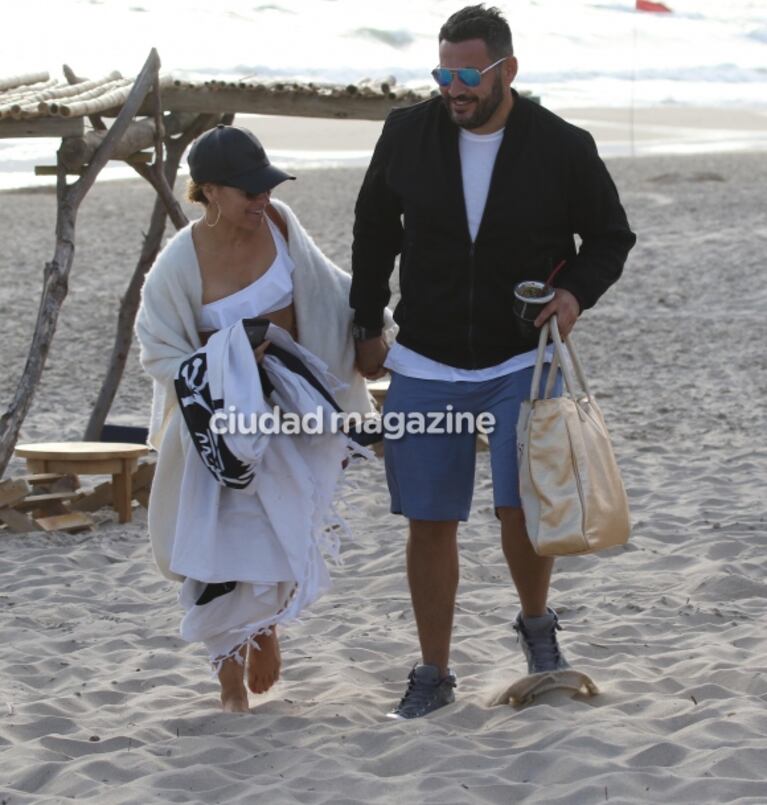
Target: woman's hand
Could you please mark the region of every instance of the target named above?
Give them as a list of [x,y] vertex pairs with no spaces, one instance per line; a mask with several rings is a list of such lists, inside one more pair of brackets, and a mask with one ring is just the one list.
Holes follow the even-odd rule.
[[271,344],[271,341],[265,340],[254,349],[254,353],[257,363],[261,363],[263,359],[265,353],[268,348]]

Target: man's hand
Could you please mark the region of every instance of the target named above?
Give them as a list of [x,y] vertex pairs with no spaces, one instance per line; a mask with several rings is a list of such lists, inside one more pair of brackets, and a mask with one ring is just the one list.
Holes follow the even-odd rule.
[[385,375],[387,370],[382,366],[385,360],[388,352],[388,347],[383,336],[355,342],[356,366],[359,372],[368,380],[375,380]]
[[563,339],[570,334],[580,313],[580,305],[572,293],[564,289],[556,289],[554,299],[545,306],[534,322],[535,326],[540,328],[552,315],[556,315],[560,334]]

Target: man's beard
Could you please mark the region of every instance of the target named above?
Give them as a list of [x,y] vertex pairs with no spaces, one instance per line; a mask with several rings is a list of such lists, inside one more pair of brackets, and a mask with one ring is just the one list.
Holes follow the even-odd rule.
[[462,118],[456,118],[450,103],[451,99],[442,95],[443,101],[452,120],[459,126],[469,130],[479,128],[489,121],[503,100],[503,83],[499,72],[492,86],[490,94],[482,100],[478,100],[473,94],[460,95],[452,100],[459,100],[464,98],[476,101],[476,105],[470,117]]

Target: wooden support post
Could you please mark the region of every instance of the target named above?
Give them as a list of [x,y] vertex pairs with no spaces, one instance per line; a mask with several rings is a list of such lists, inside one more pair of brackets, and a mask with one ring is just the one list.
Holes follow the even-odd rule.
[[[131,121],[127,129],[116,145],[112,155],[113,159],[128,160],[138,152],[150,148],[156,143],[158,130],[156,118]],[[106,130],[94,130],[77,136],[67,137],[63,141],[61,151],[63,161],[68,170],[75,171],[89,163],[106,136]],[[197,115],[188,113],[173,113],[161,118],[160,130],[161,138],[170,135],[183,133],[197,119]]]
[[136,465],[136,459],[122,459],[122,465],[121,472],[112,475],[113,495],[113,505],[118,514],[118,522],[125,523],[131,521],[132,493],[132,473]]
[[25,367],[11,403],[0,419],[0,476],[4,472],[11,457],[22,425],[30,407],[46,361],[56,328],[59,313],[68,289],[68,280],[74,257],[75,239],[75,224],[80,204],[111,156],[115,147],[147,95],[159,67],[159,56],[153,48],[121,111],[89,165],[84,175],[71,185],[67,186],[65,170],[61,164],[57,185],[57,206],[56,247],[53,259],[45,268],[43,291],[36,324]]
[[119,387],[132,343],[134,324],[140,302],[140,294],[146,273],[154,262],[160,249],[168,215],[178,230],[189,223],[172,189],[176,179],[180,161],[189,143],[204,131],[216,125],[221,119],[213,115],[201,115],[178,139],[166,138],[167,159],[159,164],[164,168],[161,172],[156,170],[156,166],[133,165],[134,169],[152,184],[157,193],[148,231],[145,237],[140,257],[121,302],[114,342],[106,374],[83,437],[87,441],[98,440]]

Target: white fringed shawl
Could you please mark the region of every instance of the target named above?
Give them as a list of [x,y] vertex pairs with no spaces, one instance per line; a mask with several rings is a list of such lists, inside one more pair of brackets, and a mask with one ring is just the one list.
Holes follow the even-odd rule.
[[[179,596],[184,612],[180,632],[185,641],[204,641],[216,672],[226,658],[238,656],[240,647],[276,625],[292,621],[330,588],[330,578],[323,554],[336,559],[342,522],[332,508],[345,459],[359,450],[345,434],[328,431],[313,434],[227,433],[223,438],[228,454],[245,469],[237,476],[237,464],[214,458],[211,464],[235,470],[227,478],[237,486],[224,485],[191,445],[191,434],[182,434],[186,455],[170,570],[185,579]],[[264,414],[277,405],[281,413],[301,414],[323,412],[323,422],[329,422],[335,408],[308,380],[313,377],[332,393],[334,384],[319,359],[295,343],[287,332],[270,324],[265,338],[295,358],[302,371],[291,368],[279,356],[266,353],[261,368],[273,387],[266,400],[253,349],[241,321],[218,331],[195,356],[204,369],[186,375],[183,403],[193,410],[191,431],[203,437],[199,444],[215,450],[222,445],[208,429],[208,398],[220,410]],[[236,589],[201,606],[197,602],[210,582],[218,583],[236,580]],[[198,405],[203,412],[199,421],[196,416]],[[236,483],[251,478],[245,486]],[[196,429],[204,421],[205,431]]]
[[[180,363],[201,346],[198,330],[198,319],[202,304],[202,282],[190,225],[178,232],[164,248],[146,278],[136,325],[141,364],[154,380],[149,442],[159,453],[149,506],[148,526],[156,561],[162,573],[170,579],[183,580],[170,570],[170,558],[177,517],[184,455],[180,430],[183,426],[173,384]],[[336,394],[337,402],[347,412],[371,412],[372,404],[363,378],[354,367],[355,352],[351,331],[353,312],[348,302],[351,277],[323,254],[286,204],[273,199],[272,204],[287,224],[289,253],[295,264],[293,279],[298,342],[320,358],[332,374],[347,386]],[[390,333],[394,325],[387,311],[387,327]]]

